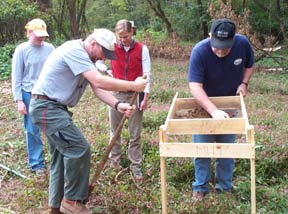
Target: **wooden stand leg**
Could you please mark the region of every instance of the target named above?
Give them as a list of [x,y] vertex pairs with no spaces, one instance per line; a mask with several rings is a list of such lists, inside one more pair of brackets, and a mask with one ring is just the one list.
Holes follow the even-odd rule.
[[252,214],[256,214],[256,187],[255,170],[255,159],[251,159],[250,161],[251,175],[251,212]]
[[166,170],[165,159],[164,157],[160,157],[160,162],[161,178],[161,190],[162,206],[162,214],[167,214],[167,197],[166,193],[167,195],[166,186]]
[[[256,187],[255,166],[255,146],[253,149],[253,154],[251,159],[250,160],[251,178],[251,212],[252,214],[256,214]],[[249,144],[255,145],[254,131],[254,127],[252,125],[249,125],[248,129],[247,127],[247,140]]]

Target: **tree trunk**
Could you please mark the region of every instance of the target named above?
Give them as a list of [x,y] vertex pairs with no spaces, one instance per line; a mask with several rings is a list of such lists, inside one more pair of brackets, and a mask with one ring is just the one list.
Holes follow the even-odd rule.
[[280,1],[281,0],[276,0],[276,10],[278,14],[282,14],[281,10]]
[[38,5],[39,5],[40,10],[43,12],[47,11],[48,9],[52,8],[52,0],[37,0],[34,2]]
[[[208,25],[206,21],[204,20],[201,22],[203,35],[202,34],[203,38],[201,39],[208,37],[209,35]],[[201,0],[197,0],[197,4],[199,9],[199,13],[200,17],[203,17],[205,15],[203,11],[203,5]]]
[[89,29],[89,28],[87,20],[85,15],[87,0],[82,0],[80,7],[79,12],[77,19],[77,23],[80,27],[79,32],[80,30],[81,34],[85,34],[87,29],[88,31]]
[[161,7],[160,0],[146,0],[152,10],[155,12],[156,16],[158,16],[164,23],[169,36],[172,36],[174,31],[174,29],[173,29],[171,24]]
[[61,0],[63,1],[59,1],[59,11],[56,11],[56,15],[54,12],[52,15],[52,16],[57,25],[57,30],[60,35],[64,35],[65,39],[68,40],[71,38],[70,34],[65,28],[64,30],[63,24],[65,19],[65,15],[66,7],[67,3],[66,0]]
[[57,24],[58,32],[63,35],[64,35],[67,40],[72,39],[77,39],[83,36],[88,28],[88,25],[87,20],[85,15],[85,11],[87,2],[87,0],[59,0],[57,3],[59,4],[58,9],[59,10],[55,13],[51,14],[54,20],[55,20]]
[[69,15],[70,23],[70,27],[72,35],[72,38],[79,38],[79,27],[77,21],[77,9],[76,4],[77,4],[76,0],[68,0],[68,2],[67,6]]

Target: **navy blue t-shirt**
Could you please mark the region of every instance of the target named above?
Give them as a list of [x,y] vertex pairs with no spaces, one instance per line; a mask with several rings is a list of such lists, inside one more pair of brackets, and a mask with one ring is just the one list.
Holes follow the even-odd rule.
[[247,38],[244,36],[236,34],[234,38],[234,42],[230,52],[226,57],[220,58],[213,53],[210,43],[210,38],[203,40],[196,44],[191,53],[189,68],[188,73],[188,81],[193,82],[202,83],[204,91],[206,92],[208,96],[235,96],[238,87],[241,83],[243,79],[244,69],[252,67],[254,63],[254,55],[253,50]]

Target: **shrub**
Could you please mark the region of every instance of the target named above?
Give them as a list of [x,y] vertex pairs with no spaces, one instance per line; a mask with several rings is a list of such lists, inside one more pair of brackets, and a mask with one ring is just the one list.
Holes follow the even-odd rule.
[[41,16],[39,11],[37,11],[37,6],[34,4],[28,4],[28,2],[19,0],[8,0],[6,1],[1,1],[0,20],[0,44],[4,44],[8,42],[14,42],[24,37],[25,31],[24,27],[27,21],[33,18]]
[[13,53],[15,49],[16,45],[15,44],[13,45],[7,45],[3,47],[0,47],[0,53],[1,51],[0,60],[0,80],[2,80],[9,79],[11,74],[11,61]]

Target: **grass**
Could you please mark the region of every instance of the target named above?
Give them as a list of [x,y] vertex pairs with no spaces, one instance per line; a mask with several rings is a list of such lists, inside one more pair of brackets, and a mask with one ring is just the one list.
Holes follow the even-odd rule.
[[[187,80],[188,61],[153,59],[152,63],[153,83],[149,108],[144,114],[143,131],[142,135],[143,165],[145,182],[141,190],[137,189],[128,173],[120,175],[117,185],[111,180],[117,173],[107,167],[103,172],[92,195],[90,203],[94,213],[161,213],[160,168],[159,158],[158,137],[159,126],[164,124],[171,102],[176,92],[182,97],[190,97]],[[257,69],[249,85],[249,94],[245,99],[250,123],[255,126],[256,152],[256,183],[257,213],[265,214],[276,213],[283,214],[288,213],[287,205],[288,201],[287,197],[288,189],[287,181],[288,177],[288,151],[287,147],[288,131],[287,123],[288,115],[288,92],[287,73],[268,73]],[[28,176],[28,179],[22,179],[12,173],[0,169],[0,182],[1,190],[0,213],[43,213],[47,210],[48,188],[48,178],[40,181],[29,171],[27,164],[27,157],[22,118],[16,111],[16,107],[12,100],[10,80],[1,82],[0,133],[1,138],[0,145],[1,163]],[[236,160],[234,179],[235,192],[232,196],[222,195],[211,193],[203,203],[195,205],[191,203],[191,183],[194,179],[194,168],[192,158],[167,158],[168,213],[197,213],[201,214],[214,213],[250,213],[250,163],[246,160]],[[94,175],[97,164],[100,159],[109,140],[108,108],[98,100],[94,98],[91,90],[87,89],[79,104],[72,109],[74,122],[80,127],[87,139],[91,144],[91,176]],[[128,167],[129,163],[126,153],[127,144],[129,137],[126,129],[122,131],[124,143],[123,158],[123,165]],[[45,150],[45,159],[48,165],[49,159],[47,142],[44,146]]]

